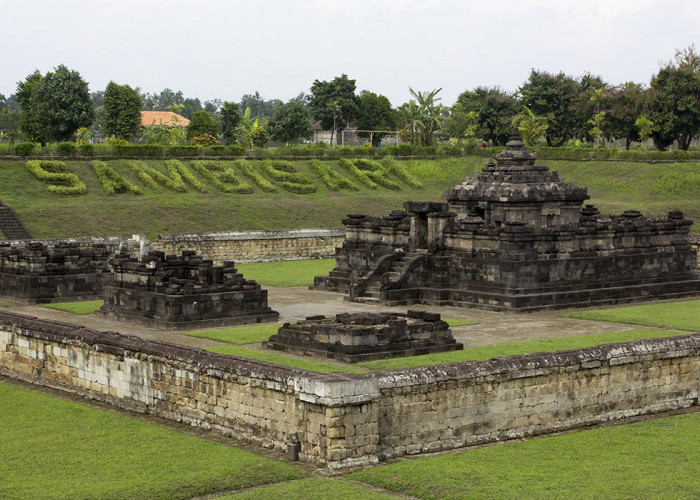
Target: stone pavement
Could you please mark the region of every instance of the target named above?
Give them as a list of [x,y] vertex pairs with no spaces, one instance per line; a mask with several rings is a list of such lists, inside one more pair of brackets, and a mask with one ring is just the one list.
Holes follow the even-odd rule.
[[[528,313],[507,313],[449,307],[438,307],[421,305],[393,307],[344,301],[342,295],[331,292],[310,290],[306,287],[293,287],[283,288],[267,287],[269,306],[280,313],[280,322],[289,322],[303,319],[307,316],[322,314],[328,316],[343,312],[370,311],[396,311],[405,312],[407,308],[438,312],[445,318],[456,318],[479,322],[475,325],[452,328],[456,340],[463,343],[465,348],[538,339],[562,337],[632,329],[636,326],[593,321],[579,320],[559,317],[563,311],[544,311]],[[81,316],[32,305],[21,304],[9,298],[2,299],[10,304],[9,310],[31,316],[81,325],[89,328],[139,336],[146,339],[167,341],[200,348],[222,344],[215,341],[190,337],[178,332],[166,331],[108,319],[95,315]]]

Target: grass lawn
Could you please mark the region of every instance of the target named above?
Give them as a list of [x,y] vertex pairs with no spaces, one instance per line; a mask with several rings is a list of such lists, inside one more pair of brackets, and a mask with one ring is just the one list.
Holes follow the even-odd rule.
[[158,425],[147,423],[121,414],[102,410],[9,384],[0,383],[0,455],[5,457],[0,463],[0,498],[186,498],[239,488],[305,477],[306,473],[289,465]]
[[[275,334],[282,325],[282,323],[270,323],[258,325],[235,327],[184,332],[188,336],[230,343],[240,345],[259,343],[268,339],[271,335]],[[477,322],[451,318],[443,318],[451,327],[455,327],[478,324]]]
[[380,360],[358,363],[359,366],[373,370],[392,370],[449,363],[480,360],[488,360],[493,358],[540,352],[551,352],[589,347],[605,344],[679,335],[679,333],[665,330],[653,329],[635,329],[622,331],[549,339],[545,339],[472,348],[466,348],[461,351],[448,352],[409,357]]
[[700,300],[691,300],[687,301],[659,303],[646,305],[619,307],[597,310],[578,311],[565,314],[566,317],[631,324],[663,328],[692,331],[696,332],[700,331]]
[[206,348],[206,350],[215,353],[246,358],[294,368],[323,373],[335,372],[358,373],[366,373],[368,369],[347,365],[336,365],[329,363],[325,363],[318,358],[300,358],[280,353],[279,351],[267,350],[262,351],[233,345],[226,345],[224,346],[214,346]]
[[357,483],[341,479],[319,478],[310,478],[262,487],[216,498],[220,500],[237,499],[235,500],[256,499],[264,500],[273,499],[296,500],[324,500],[331,499],[335,500],[396,499],[395,495],[384,494],[373,491]]
[[233,327],[186,332],[183,333],[189,336],[241,345],[248,344],[259,343],[268,339],[271,335],[276,334],[282,323],[269,323],[260,325]]
[[67,312],[78,315],[86,315],[91,314],[98,310],[103,305],[104,301],[102,300],[94,300],[90,301],[85,301],[71,302],[47,304],[39,305],[42,307]]
[[252,279],[265,286],[285,287],[298,286],[309,286],[313,285],[313,277],[327,275],[334,267],[335,263],[335,259],[317,259],[315,260],[283,261],[273,262],[248,263],[236,264],[236,268],[247,279]]
[[350,474],[345,477],[423,499],[502,498],[700,498],[700,448],[697,444],[700,433],[700,413],[688,414],[611,427],[592,429],[563,435],[540,438],[454,453],[403,461]]

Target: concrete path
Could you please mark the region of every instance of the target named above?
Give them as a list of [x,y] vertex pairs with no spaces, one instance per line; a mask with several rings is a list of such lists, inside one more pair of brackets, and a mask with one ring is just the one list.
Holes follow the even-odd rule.
[[[341,294],[310,290],[306,287],[294,287],[282,288],[268,287],[268,304],[279,312],[281,322],[290,322],[303,319],[307,316],[320,314],[330,316],[343,312],[366,311],[392,311],[405,312],[407,308],[439,312],[443,317],[463,319],[479,323],[475,325],[452,328],[455,338],[467,347],[473,347],[538,339],[562,337],[631,329],[635,326],[593,321],[579,320],[559,317],[563,311],[548,311],[516,314],[449,307],[417,306],[388,307],[379,305],[345,302]],[[155,329],[108,319],[95,315],[81,316],[36,306],[21,304],[11,299],[2,299],[10,304],[9,310],[43,319],[47,319],[82,325],[93,329],[119,332],[125,334],[136,335],[148,339],[168,341],[195,347],[205,347],[222,343],[187,336],[180,333]]]

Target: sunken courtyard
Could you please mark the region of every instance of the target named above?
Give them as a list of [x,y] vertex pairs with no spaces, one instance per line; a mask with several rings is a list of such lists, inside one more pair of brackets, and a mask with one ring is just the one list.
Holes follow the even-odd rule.
[[[335,252],[335,270],[316,278],[311,289],[266,289],[237,270],[240,253],[220,260],[189,248],[173,253],[151,248],[142,238],[70,241],[13,240],[0,244],[0,291],[15,303],[0,312],[0,374],[209,431],[330,470],[372,465],[391,459],[582,428],[698,406],[700,385],[700,333],[578,349],[365,373],[352,373],[350,367],[361,361],[462,350],[494,336],[513,341],[521,332],[548,329],[552,337],[568,324],[549,310],[694,296],[700,292],[696,253],[689,239],[690,220],[677,210],[657,219],[631,209],[620,215],[605,215],[586,203],[589,194],[536,162],[516,132],[503,150],[476,175],[445,191],[445,202],[409,201],[388,216],[348,215]],[[319,359],[342,365],[346,370],[324,373],[206,351],[215,342],[183,336],[181,330],[279,321],[283,324],[256,350]],[[36,302],[54,302],[97,297],[105,299],[99,313],[70,322],[54,311],[33,307]],[[461,329],[450,328],[443,316],[478,317],[482,323]],[[291,233],[286,244],[294,253],[309,245],[294,243]],[[260,238],[282,239],[256,233],[254,247],[265,247]],[[328,244],[328,238],[316,231],[311,236]]]

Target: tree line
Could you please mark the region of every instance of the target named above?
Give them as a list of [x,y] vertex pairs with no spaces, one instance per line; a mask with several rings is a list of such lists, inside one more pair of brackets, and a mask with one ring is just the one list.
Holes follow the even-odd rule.
[[[410,100],[394,108],[386,96],[366,90],[357,93],[356,81],[343,74],[328,81],[315,80],[308,91],[286,102],[276,99],[266,100],[257,92],[243,96],[239,102],[213,100],[204,102],[170,89],[148,94],[126,84],[109,83],[105,90],[91,93],[79,73],[62,65],[43,75],[37,70],[18,83],[16,93],[7,98],[0,93],[0,132],[10,139],[37,142],[85,141],[91,136],[105,137],[109,140],[172,145],[190,143],[200,145],[243,143],[246,147],[264,147],[270,143],[289,144],[303,142],[313,134],[315,124],[330,132],[332,142],[337,143],[339,132],[352,126],[359,131],[397,131],[401,141],[430,147],[440,140],[460,141],[469,140],[499,146],[506,143],[513,127],[518,126],[527,145],[545,144],[552,147],[585,144],[604,146],[617,142],[629,149],[633,143],[650,141],[662,151],[674,145],[679,149],[688,150],[692,140],[700,136],[700,55],[693,45],[675,51],[674,57],[660,68],[647,84],[630,82],[614,85],[591,73],[576,77],[560,72],[556,74],[533,69],[528,78],[514,93],[495,86],[463,91],[452,106],[441,104],[440,89],[416,91],[409,87]],[[174,111],[191,121],[186,127],[140,126],[141,110]],[[384,134],[359,132],[378,146]]]

